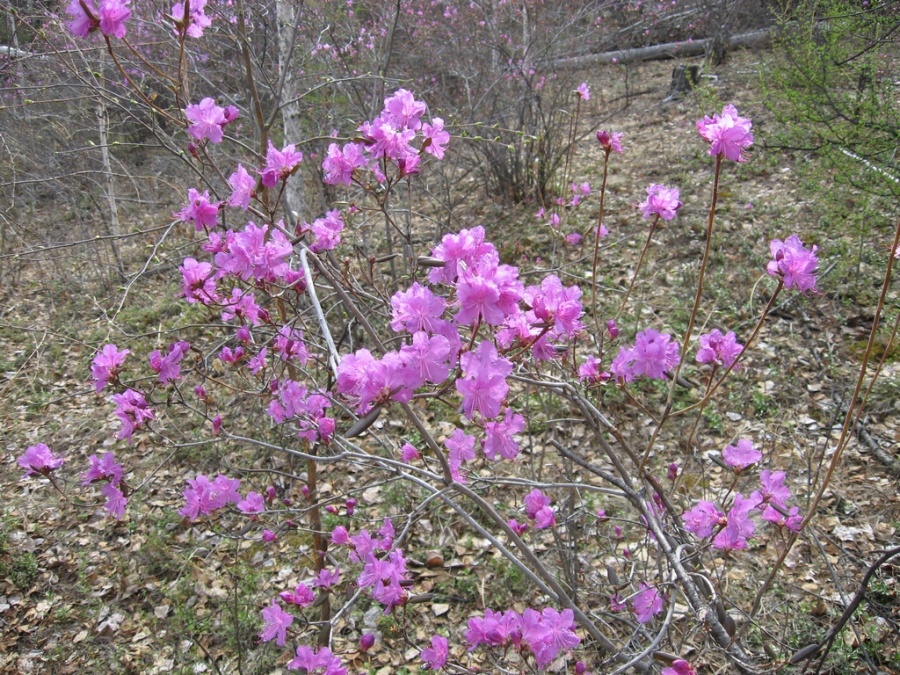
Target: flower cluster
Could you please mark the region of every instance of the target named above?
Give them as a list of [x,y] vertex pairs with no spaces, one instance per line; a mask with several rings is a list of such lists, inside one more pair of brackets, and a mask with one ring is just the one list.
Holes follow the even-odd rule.
[[239,479],[231,479],[222,474],[218,474],[212,481],[204,474],[198,474],[196,478],[187,480],[188,486],[183,492],[186,504],[178,513],[191,520],[195,520],[201,515],[208,515],[230,503],[237,504],[243,500],[238,490],[241,484]]
[[25,452],[17,461],[19,465],[26,470],[24,477],[35,475],[42,475],[47,476],[51,472],[61,467],[64,462],[64,458],[55,455],[49,447],[42,443],[28,447]]
[[121,464],[116,461],[115,456],[112,452],[107,452],[100,458],[92,454],[89,458],[91,465],[83,477],[82,485],[86,486],[98,481],[106,481],[100,491],[106,499],[104,506],[110,514],[120,520],[124,517],[124,512],[127,505],[127,499],[122,489],[124,470]]
[[124,38],[126,34],[125,22],[130,18],[131,11],[127,6],[131,0],[101,0],[98,9],[91,0],[70,0],[65,12],[73,19],[66,24],[72,34],[78,37],[85,37],[90,33],[98,29],[106,37]]
[[240,113],[234,105],[224,107],[218,106],[213,98],[208,97],[202,99],[199,104],[189,104],[184,110],[184,114],[189,123],[187,133],[199,143],[207,140],[214,145],[222,142],[224,127],[236,119]]
[[677,211],[683,204],[679,199],[680,193],[678,188],[668,188],[662,185],[656,184],[651,184],[647,189],[647,197],[645,201],[639,204],[643,218],[649,218],[656,216],[668,221],[674,219]]
[[736,107],[730,103],[723,108],[722,114],[716,114],[711,118],[707,116],[697,122],[697,129],[702,138],[710,143],[710,156],[721,155],[730,160],[737,162],[745,162],[744,150],[752,145],[754,138],[751,131],[752,123],[749,119],[739,116]]
[[666,372],[673,370],[679,364],[680,354],[679,345],[667,334],[662,334],[652,329],[647,329],[636,334],[634,347],[623,345],[610,366],[610,372],[619,382],[629,382],[640,376],[645,376],[652,379],[664,379]]
[[469,619],[466,635],[469,651],[473,651],[481,645],[506,649],[511,647],[523,655],[532,654],[539,669],[546,668],[561,652],[570,650],[577,646],[581,640],[574,632],[574,615],[572,609],[566,609],[560,612],[552,608],[546,608],[540,612],[527,607],[520,615],[517,611],[496,612],[490,609],[486,609],[483,617],[474,617]]
[[816,255],[817,248],[814,244],[810,250],[806,249],[799,237],[795,234],[783,241],[777,239],[770,242],[770,251],[773,258],[767,265],[767,274],[783,281],[785,287],[789,289],[796,289],[803,293],[816,290],[816,274],[818,270],[818,259]]
[[701,364],[712,364],[723,367],[730,368],[743,351],[744,347],[738,342],[734,333],[730,332],[724,335],[718,329],[714,329],[710,333],[699,336],[700,347],[696,356],[696,361]]

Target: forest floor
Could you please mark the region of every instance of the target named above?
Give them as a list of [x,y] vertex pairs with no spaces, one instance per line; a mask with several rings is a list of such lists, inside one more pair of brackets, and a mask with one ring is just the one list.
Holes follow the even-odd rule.
[[[261,542],[258,531],[231,540],[211,525],[185,523],[179,515],[185,479],[201,471],[238,471],[224,451],[169,446],[144,436],[131,446],[115,439],[118,426],[108,402],[93,392],[88,367],[96,349],[105,342],[159,347],[170,339],[151,336],[193,321],[169,278],[185,252],[172,246],[155,263],[170,274],[146,277],[115,313],[123,296],[74,292],[30,262],[17,287],[0,289],[0,484],[0,673],[284,673],[288,650],[259,642],[260,612],[270,598],[309,574],[291,551],[307,545],[300,534],[282,531],[274,543]],[[769,240],[798,233],[806,244],[818,244],[821,269],[818,294],[782,295],[741,370],[697,421],[696,441],[688,442],[693,419],[670,432],[665,453],[652,446],[651,460],[663,475],[668,462],[677,462],[687,485],[726,481],[725,471],[709,458],[737,438],[750,438],[765,453],[767,465],[789,472],[802,510],[832,458],[869,333],[886,254],[884,231],[850,232],[826,218],[805,189],[807,158],[765,146],[770,124],[756,87],[766,55],[740,51],[712,73],[702,91],[665,104],[673,62],[599,67],[586,78],[595,92],[581,124],[586,136],[574,156],[570,181],[598,186],[603,157],[592,137],[596,126],[624,133],[625,154],[612,156],[599,284],[606,311],[612,315],[630,281],[648,229],[635,207],[651,182],[680,186],[684,206],[677,219],[656,230],[646,263],[620,322],[626,332],[654,322],[683,327],[704,244],[713,164],[694,122],[731,101],[754,122],[757,141],[746,164],[725,166],[721,187],[711,274],[707,280],[700,333],[715,327],[747,336],[774,285],[765,274]],[[894,345],[867,403],[862,440],[854,436],[844,452],[815,520],[793,548],[747,638],[777,666],[798,649],[821,638],[842,612],[877,553],[899,542],[900,350]],[[450,655],[471,667],[493,668],[463,646],[466,619],[485,607],[519,606],[536,596],[484,540],[438,508],[417,522],[406,545],[417,601],[388,618],[374,608],[349,612],[335,628],[332,648],[354,672],[416,672],[419,650],[436,630],[455,636]],[[537,204],[512,208],[484,199],[466,204],[456,217],[466,228],[483,224],[507,263],[558,269],[564,278],[584,280],[592,262],[589,236],[582,245],[564,245],[535,214]],[[826,664],[826,672],[900,672],[897,562],[876,571],[863,604],[839,637]],[[371,482],[365,474],[324,467],[320,494],[359,499],[370,523],[415,509],[417,496],[392,481]],[[99,491],[78,485],[89,455],[115,450],[137,492],[123,521],[112,520],[100,506]],[[721,579],[736,607],[748,607],[784,541],[772,536],[732,559]],[[588,430],[535,398],[541,427],[533,430],[518,475],[533,475],[552,438],[584,443]],[[24,478],[16,460],[30,444],[45,443],[67,458],[58,480],[65,499],[47,479]],[[649,442],[648,417],[611,391],[603,402],[638,448]],[[700,634],[684,633],[676,646],[702,672],[724,672]],[[564,216],[562,232],[590,233],[596,218],[595,200]],[[378,632],[403,647],[360,653],[357,642],[361,632]],[[609,558],[599,524],[578,551],[586,560]],[[192,423],[173,415],[166,423],[190,433]],[[894,463],[887,464],[872,453],[872,445]],[[139,261],[145,249],[134,248],[128,255]],[[896,282],[889,300],[896,312]],[[261,467],[244,457],[240,466]],[[687,377],[697,387],[699,370]],[[448,421],[431,419],[438,431]]]

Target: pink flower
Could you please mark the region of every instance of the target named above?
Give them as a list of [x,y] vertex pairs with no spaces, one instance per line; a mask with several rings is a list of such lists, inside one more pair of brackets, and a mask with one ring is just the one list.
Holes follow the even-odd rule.
[[208,262],[199,262],[193,258],[186,258],[180,268],[183,282],[182,293],[189,304],[200,302],[205,305],[219,301],[212,265]]
[[763,470],[760,474],[760,482],[763,488],[762,491],[756,491],[750,496],[759,502],[767,504],[772,503],[786,510],[786,501],[790,499],[791,493],[789,488],[784,483],[786,475],[783,471],[772,472],[768,470]]
[[262,495],[251,490],[242,501],[237,502],[236,507],[243,513],[251,515],[261,513],[265,511],[265,502]]
[[149,356],[149,362],[152,369],[159,374],[159,380],[162,384],[166,384],[170,381],[180,379],[180,363],[184,356],[190,350],[190,344],[185,341],[180,341],[171,345],[168,353],[164,358],[158,350],[154,350]]
[[184,31],[188,36],[196,38],[202,37],[204,30],[210,26],[212,21],[204,12],[207,0],[190,0],[189,5],[190,12],[186,22],[184,15],[184,7],[185,3],[178,3],[173,6],[171,14],[176,23],[176,29],[180,32]]
[[83,38],[99,27],[99,20],[96,15],[96,11],[91,0],[71,0],[66,8],[66,13],[73,19],[66,24],[70,31],[77,37]]
[[130,350],[126,349],[120,351],[115,344],[107,344],[102,349],[95,357],[92,362],[91,371],[94,380],[97,394],[105,387],[109,380],[117,378],[121,367]]
[[261,614],[265,625],[259,636],[262,641],[266,642],[276,639],[277,646],[284,646],[286,639],[286,632],[292,623],[294,619],[292,615],[284,611],[276,601],[272,598],[270,606],[262,610]]
[[242,500],[239,492],[240,480],[228,478],[219,473],[213,481],[203,474],[198,474],[195,479],[188,479],[188,486],[183,492],[186,504],[178,513],[191,520],[195,520],[200,515],[208,515],[230,503],[237,503]]
[[408,463],[416,459],[420,458],[420,454],[416,448],[409,443],[404,443],[401,449],[401,460],[406,463]]
[[272,188],[281,180],[285,180],[296,170],[303,158],[302,152],[297,152],[293,144],[286,146],[280,151],[275,148],[270,139],[268,146],[266,165],[261,172],[262,182],[266,187]]
[[422,125],[422,132],[425,139],[423,146],[424,151],[432,155],[437,159],[443,159],[446,151],[446,146],[450,139],[449,133],[444,130],[444,122],[442,118],[437,117],[432,119],[431,123],[426,123]]
[[214,144],[222,143],[223,137],[223,127],[227,122],[224,108],[217,106],[214,98],[206,97],[198,104],[189,104],[184,110],[185,116],[189,123],[186,132],[199,143],[207,139]]
[[118,520],[121,520],[124,516],[125,509],[127,505],[127,500],[118,485],[112,482],[107,482],[101,489],[101,493],[106,499],[103,506],[108,512]]
[[321,570],[313,581],[312,585],[319,588],[326,589],[330,588],[340,582],[340,569],[336,568],[332,570],[326,568]]
[[716,114],[713,118],[705,117],[696,123],[698,131],[702,138],[711,144],[710,151],[711,156],[723,155],[727,159],[738,162],[746,161],[742,151],[750,146],[754,139],[751,131],[752,123],[749,119],[740,117],[734,105],[728,104],[723,109],[722,114]]
[[443,668],[448,658],[448,648],[449,644],[447,639],[438,635],[434,635],[431,639],[431,647],[421,651],[421,659],[425,662],[430,670],[439,670]]
[[726,526],[716,536],[713,541],[713,546],[720,549],[733,550],[742,550],[746,548],[748,541],[755,534],[755,525],[749,516],[750,511],[757,507],[759,502],[752,494],[750,499],[743,497],[742,493],[736,493],[733,506],[728,513]]
[[699,336],[700,346],[696,356],[697,362],[703,364],[713,363],[719,366],[730,367],[745,348],[737,341],[734,332],[728,332],[724,337],[718,329],[714,329],[710,333]]
[[128,388],[124,393],[112,395],[112,400],[117,404],[116,415],[122,423],[122,428],[117,437],[121,439],[127,439],[131,444],[134,431],[144,427],[149,421],[154,419],[154,413],[147,402],[142,393]]
[[131,0],[101,0],[99,12],[99,28],[104,35],[121,39],[125,37],[126,31],[125,23],[131,15],[131,11],[127,6]]
[[586,101],[590,101],[590,90],[589,86],[585,81],[577,87],[576,92],[580,99]]
[[116,461],[115,456],[112,452],[108,452],[103,455],[102,459],[92,454],[89,458],[91,466],[84,475],[82,481],[82,485],[86,486],[96,481],[105,480],[117,485],[121,482],[124,472],[123,466]]
[[781,279],[788,290],[794,288],[802,292],[815,291],[816,275],[818,268],[817,247],[813,245],[811,250],[807,250],[798,236],[794,233],[783,242],[777,239],[770,242],[770,249],[773,259],[767,264],[767,273],[771,276]]
[[392,314],[391,328],[398,333],[405,330],[411,334],[422,330],[432,334],[438,330],[442,316],[446,307],[446,301],[415,281],[407,291],[399,291],[391,298]]
[[448,461],[453,479],[458,482],[462,483],[466,482],[465,476],[461,474],[459,470],[463,462],[471,461],[475,459],[476,455],[474,448],[475,438],[469,434],[465,434],[462,430],[457,428],[444,442],[449,451]]
[[293,592],[286,591],[279,593],[280,599],[287,603],[302,607],[306,607],[314,602],[316,596],[309,587],[302,583],[295,587]]
[[662,611],[664,606],[664,601],[662,596],[657,589],[644,582],[640,582],[639,586],[641,590],[635,595],[632,601],[632,608],[635,614],[637,622],[642,624],[650,621],[654,615]]
[[64,462],[64,458],[54,455],[50,448],[44,444],[40,443],[35,445],[28,447],[23,455],[18,458],[17,462],[22,468],[26,469],[25,477],[38,474],[46,476],[51,472],[61,467]]
[[328,148],[326,157],[323,162],[322,167],[325,174],[323,181],[327,184],[335,185],[340,184],[351,185],[354,170],[365,168],[369,161],[364,157],[363,146],[357,143],[349,143],[344,145],[341,150],[336,143],[331,143]]
[[702,539],[710,536],[716,527],[727,523],[724,514],[716,508],[714,504],[708,501],[700,501],[694,508],[686,512],[681,516],[686,530],[692,533],[697,537]]
[[677,659],[671,663],[670,667],[663,668],[660,675],[697,675],[696,672],[688,661],[681,659]]
[[347,675],[346,669],[341,666],[340,658],[334,656],[329,648],[323,647],[317,651],[310,647],[304,645],[297,648],[295,657],[287,664],[287,668],[303,670],[306,675]]
[[647,189],[647,199],[639,205],[644,218],[650,218],[655,215],[667,221],[674,219],[677,210],[683,205],[679,198],[680,194],[678,188],[668,188],[662,185],[656,184],[651,184]]
[[420,119],[427,107],[425,103],[415,100],[414,95],[406,89],[399,89],[392,95],[384,100],[384,112],[391,123],[397,128],[406,128],[417,131],[421,124]]
[[621,132],[615,132],[611,133],[603,130],[596,132],[596,137],[601,146],[606,152],[607,154],[611,152],[619,153],[623,153],[623,148],[621,144],[621,139],[623,135]]
[[488,339],[479,344],[477,348],[462,355],[460,362],[463,377],[456,380],[455,387],[462,397],[462,410],[470,420],[477,410],[486,420],[499,416],[502,403],[510,389],[505,379],[512,371],[512,363],[498,354],[495,347]]
[[236,170],[231,175],[228,180],[228,184],[232,188],[232,192],[227,201],[228,206],[245,210],[249,208],[250,201],[254,194],[254,190],[256,185],[256,181],[247,171],[243,166],[239,164]]
[[483,451],[488,459],[495,460],[501,457],[508,459],[514,459],[519,453],[519,446],[512,436],[525,430],[525,422],[523,416],[515,413],[511,408],[506,408],[503,422],[486,422],[485,427],[485,437],[483,441]]
[[173,217],[185,222],[193,221],[196,231],[201,231],[205,228],[214,228],[218,223],[218,213],[221,202],[210,202],[209,195],[209,191],[204,191],[201,195],[195,188],[190,188],[188,194],[188,202],[181,210],[173,213]]
[[727,445],[723,453],[723,458],[726,464],[734,469],[737,473],[762,459],[762,453],[754,448],[750,440],[746,439],[739,439],[736,446]]
[[622,346],[617,356],[610,367],[611,372],[619,381],[628,382],[641,375],[654,379],[665,379],[665,373],[674,369],[679,361],[679,345],[671,340],[671,336],[667,334],[662,334],[652,329],[647,329],[637,334],[634,347]]

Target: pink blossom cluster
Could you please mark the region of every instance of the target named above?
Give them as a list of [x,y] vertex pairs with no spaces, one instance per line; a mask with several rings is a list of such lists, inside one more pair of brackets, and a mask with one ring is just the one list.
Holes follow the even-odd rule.
[[119,350],[115,344],[111,343],[104,346],[98,353],[93,360],[91,366],[91,373],[94,381],[97,394],[103,390],[110,380],[116,380],[127,355],[132,352],[127,349]]
[[155,350],[149,354],[149,363],[152,370],[158,374],[159,380],[162,384],[166,384],[181,377],[180,368],[180,363],[190,349],[190,344],[186,341],[178,341],[170,346],[168,353],[164,357],[159,350]]
[[426,110],[426,104],[415,99],[412,93],[401,88],[385,100],[382,112],[373,120],[362,123],[358,128],[359,138],[340,147],[335,143],[330,144],[323,164],[324,182],[335,185],[339,184],[350,185],[362,170],[370,169],[379,182],[385,182],[385,163],[389,162],[398,169],[398,178],[419,173],[422,153],[428,153],[439,159],[443,159],[450,137],[441,118],[434,118],[428,123],[423,123],[421,119]]
[[[197,38],[202,37],[205,29],[211,26],[212,20],[205,14],[205,10],[208,0],[190,0],[186,2],[177,3],[172,7],[171,16],[175,23],[175,29],[178,34],[185,34],[190,37]],[[188,16],[185,18],[185,5],[189,6]]]
[[205,97],[197,104],[189,104],[184,110],[184,114],[189,123],[187,129],[188,134],[199,143],[207,140],[213,144],[220,144],[223,139],[224,128],[238,117],[239,113],[238,109],[232,105],[224,107],[218,106],[213,98]]
[[155,418],[154,412],[145,398],[143,393],[129,388],[122,393],[113,395],[112,399],[116,406],[115,414],[123,425],[118,435],[118,439],[127,439],[131,444],[134,431],[145,427],[147,423]]
[[545,495],[540,489],[534,488],[524,499],[524,506],[527,517],[533,521],[536,529],[545,529],[556,525],[555,513],[551,507],[552,502],[549,496]]
[[574,612],[570,609],[565,609],[561,612],[549,607],[539,612],[529,607],[520,614],[512,609],[502,612],[496,612],[491,609],[486,609],[483,617],[469,618],[466,636],[469,651],[473,651],[483,645],[494,648],[513,649],[523,655],[532,654],[538,669],[544,669],[562,652],[575,648],[582,640],[575,634]]
[[816,255],[817,248],[814,244],[810,249],[806,249],[798,236],[794,233],[783,242],[777,239],[770,241],[770,251],[773,258],[767,265],[767,274],[783,281],[785,288],[798,290],[803,293],[816,290],[816,274],[818,270],[818,259]]
[[713,364],[717,366],[728,368],[732,366],[743,351],[744,347],[737,340],[733,331],[723,335],[718,329],[714,329],[710,333],[701,335],[699,339],[700,345],[696,357],[696,361],[701,364]]
[[363,529],[356,535],[351,536],[345,527],[339,526],[332,531],[331,542],[336,545],[346,546],[349,550],[349,557],[352,562],[362,563],[363,568],[357,579],[357,587],[368,589],[374,599],[383,605],[387,614],[394,607],[405,604],[407,597],[407,593],[404,587],[408,577],[405,558],[401,549],[393,548],[395,532],[391,519],[386,517],[376,539],[368,530]]
[[698,131],[702,138],[710,143],[710,156],[720,155],[732,161],[739,162],[745,161],[744,150],[752,145],[754,138],[751,131],[752,123],[749,119],[739,116],[736,107],[732,104],[727,104],[720,114],[715,114],[711,119],[708,115],[696,123]]
[[209,515],[230,503],[237,504],[243,500],[238,491],[240,487],[240,480],[231,478],[219,473],[212,481],[205,474],[198,474],[196,478],[187,480],[188,486],[183,492],[186,504],[178,513],[191,520],[195,520],[201,515]]
[[[715,549],[741,550],[746,548],[749,541],[755,534],[756,526],[750,515],[760,511],[762,519],[795,532],[799,531],[803,520],[796,506],[789,507],[787,503],[791,495],[790,489],[784,484],[785,472],[764,470],[760,474],[761,489],[753,492],[749,497],[736,493],[726,516],[714,503],[703,500],[681,516],[686,529],[702,540],[713,536],[712,544]],[[737,469],[746,467],[758,460],[755,451],[739,442],[739,447],[726,449],[726,462]]]
[[659,217],[667,221],[671,221],[676,215],[677,210],[683,205],[679,198],[680,194],[678,188],[670,188],[657,184],[651,184],[647,189],[647,197],[644,202],[639,204],[643,218],[650,218],[654,216]]
[[318,442],[329,442],[335,430],[335,419],[326,416],[325,410],[333,405],[328,395],[321,392],[309,392],[305,386],[293,380],[285,379],[278,382],[272,382],[273,395],[268,407],[268,414],[277,424],[282,425],[289,422],[296,427],[298,436],[312,445]]
[[124,516],[124,512],[128,501],[121,487],[124,475],[124,470],[121,464],[116,461],[115,455],[111,452],[107,452],[100,458],[93,454],[89,458],[90,466],[83,476],[82,485],[86,486],[98,481],[106,481],[100,490],[105,499],[104,508],[117,519],[121,520]]
[[93,0],[70,0],[66,8],[66,12],[72,19],[66,24],[72,34],[78,37],[85,37],[90,33],[98,29],[106,37],[124,38],[126,34],[126,27],[125,22],[131,17],[131,10],[127,7],[131,0],[100,0],[99,9],[95,6]]
[[680,347],[669,334],[662,334],[652,329],[646,329],[636,334],[634,347],[623,345],[609,368],[611,373],[619,382],[629,382],[640,376],[645,376],[652,379],[664,379],[667,372],[672,370],[678,365],[680,358]]
[[26,470],[24,477],[35,475],[42,475],[46,476],[53,471],[61,467],[64,462],[64,458],[56,455],[52,451],[48,446],[42,443],[39,443],[27,448],[24,454],[18,458],[17,463]]

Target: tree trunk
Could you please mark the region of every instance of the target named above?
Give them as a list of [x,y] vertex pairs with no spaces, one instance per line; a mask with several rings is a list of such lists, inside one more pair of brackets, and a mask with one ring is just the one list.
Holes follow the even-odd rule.
[[[281,91],[276,93],[276,97],[282,102],[282,126],[285,145],[302,142],[303,137],[303,128],[300,104],[297,100],[300,94],[294,72],[293,56],[296,43],[302,3],[294,0],[278,0],[276,4],[278,27],[279,64],[282,84]],[[308,217],[301,174],[297,173],[286,182],[284,194],[285,205],[288,212],[286,220],[293,226],[297,221]]]

